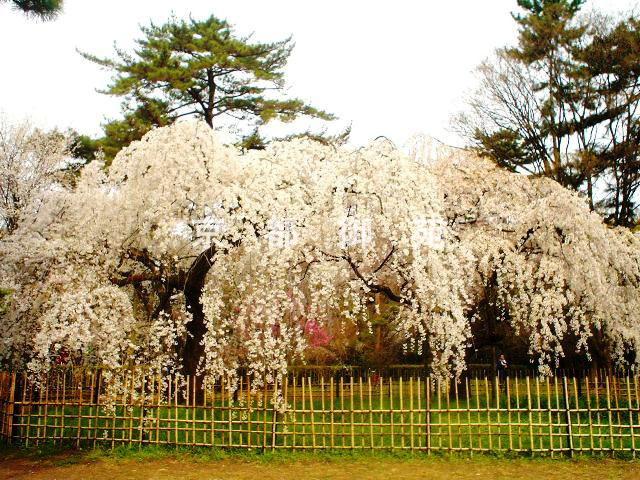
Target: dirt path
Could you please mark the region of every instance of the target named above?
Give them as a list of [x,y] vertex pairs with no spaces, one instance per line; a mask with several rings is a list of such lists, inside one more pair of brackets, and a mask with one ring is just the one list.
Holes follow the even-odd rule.
[[469,479],[508,480],[524,479],[585,480],[599,480],[614,479],[635,480],[640,479],[640,463],[620,461],[588,459],[576,461],[532,460],[460,459],[410,460],[395,459],[345,460],[333,461],[301,460],[284,463],[280,462],[264,464],[233,459],[213,461],[201,461],[185,458],[174,458],[147,460],[125,459],[73,460],[74,464],[64,465],[69,459],[60,456],[43,459],[8,456],[0,456],[0,479],[59,479],[63,480],[178,479],[219,480],[226,479],[268,480],[275,479],[314,480],[318,479],[349,480],[369,479],[374,480],[418,479],[425,480]]

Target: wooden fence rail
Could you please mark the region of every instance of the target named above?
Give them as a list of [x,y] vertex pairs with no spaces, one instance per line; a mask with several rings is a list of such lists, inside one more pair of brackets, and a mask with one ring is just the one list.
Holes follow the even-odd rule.
[[468,377],[458,382],[444,382],[427,377],[392,378],[370,377],[345,377],[315,378],[293,375],[282,380],[275,392],[273,386],[252,387],[246,378],[232,380],[226,378],[202,388],[201,378],[163,376],[140,369],[117,372],[66,369],[52,372],[33,382],[23,374],[0,372],[0,435],[7,441],[28,445],[50,443],[83,446],[153,445],[200,446],[269,449],[376,449],[433,452],[488,452],[507,451],[551,455],[571,455],[575,453],[626,452],[634,457],[640,446],[640,404],[637,375],[601,373],[588,376],[543,378],[526,376],[505,379]]

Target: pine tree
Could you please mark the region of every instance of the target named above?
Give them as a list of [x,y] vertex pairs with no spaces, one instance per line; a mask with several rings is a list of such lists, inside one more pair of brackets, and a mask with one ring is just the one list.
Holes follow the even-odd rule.
[[[290,37],[280,41],[269,43],[253,42],[250,37],[237,36],[228,22],[212,16],[202,21],[191,19],[187,21],[172,18],[164,25],[151,24],[141,28],[143,36],[136,41],[138,47],[132,54],[116,48],[116,59],[100,58],[84,52],[78,52],[85,58],[115,72],[114,80],[102,93],[125,97],[132,106],[128,113],[138,117],[139,111],[156,110],[156,119],[162,117],[163,121],[170,122],[185,116],[194,116],[204,119],[211,128],[220,116],[227,116],[236,121],[257,125],[276,119],[287,122],[301,115],[330,120],[334,116],[312,107],[299,99],[284,97],[284,68],[294,45]],[[153,121],[145,127],[151,128]]]
[[[11,0],[11,2],[15,8],[31,16],[44,20],[50,20],[56,17],[62,10],[63,4],[63,0]],[[0,0],[0,2],[5,2],[8,0]]]
[[541,73],[547,79],[536,87],[540,91],[546,91],[546,97],[543,104],[544,122],[543,130],[549,135],[551,143],[551,161],[545,173],[556,178],[561,183],[566,185],[570,183],[562,166],[560,151],[564,135],[559,125],[565,117],[564,106],[565,85],[568,72],[573,68],[571,54],[577,43],[587,31],[584,25],[573,26],[571,21],[584,3],[584,0],[518,0],[518,5],[528,13],[524,15],[514,14],[513,17],[520,26],[518,47],[507,50],[510,56]]

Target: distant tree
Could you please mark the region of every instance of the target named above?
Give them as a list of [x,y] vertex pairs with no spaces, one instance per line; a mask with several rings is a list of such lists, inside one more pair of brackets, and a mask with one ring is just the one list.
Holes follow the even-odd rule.
[[63,167],[63,163],[68,152],[67,138],[58,132],[43,132],[33,127],[29,122],[11,123],[6,118],[0,117],[0,235],[13,232],[19,226],[19,220],[32,205],[32,201],[44,190],[50,187]]
[[[593,110],[593,105],[599,105],[599,110],[615,113],[606,116],[600,127],[604,133],[599,136],[597,145],[584,156],[598,169],[605,172],[603,179],[606,185],[606,196],[600,205],[606,211],[610,222],[620,225],[631,226],[636,222],[637,196],[640,185],[640,21],[632,16],[621,21],[617,22],[605,17],[596,21],[593,41],[575,54],[583,66],[578,70],[576,82],[590,83],[590,91],[582,103]],[[582,106],[582,111],[588,110]]]
[[137,47],[132,54],[116,48],[116,59],[100,58],[84,52],[78,52],[85,58],[115,72],[112,82],[102,93],[123,96],[127,99],[124,120],[107,124],[105,142],[118,149],[141,136],[155,126],[165,125],[185,116],[201,117],[211,128],[218,118],[225,116],[236,122],[257,126],[275,119],[287,122],[303,115],[330,120],[335,116],[308,105],[300,99],[285,97],[284,68],[294,45],[290,38],[270,43],[252,42],[250,37],[236,36],[231,25],[224,20],[212,16],[202,21],[191,19],[187,21],[172,18],[162,26],[152,24],[141,28],[143,36],[136,41]]
[[63,0],[1,0],[0,2],[6,3],[8,1],[12,3],[15,9],[19,10],[31,16],[44,20],[49,20],[53,19],[62,11],[63,5]]
[[[569,188],[586,192],[591,209],[598,209],[612,224],[629,226],[634,223],[637,205],[635,199],[640,183],[638,155],[640,148],[639,122],[640,88],[638,77],[640,70],[640,25],[634,16],[615,22],[600,15],[576,16],[584,1],[518,1],[526,14],[513,16],[521,29],[516,47],[499,49],[494,57],[478,66],[479,87],[468,99],[468,108],[453,121],[459,131],[472,141],[479,152],[510,170],[550,177]],[[605,183],[606,189],[594,189],[598,179]]]

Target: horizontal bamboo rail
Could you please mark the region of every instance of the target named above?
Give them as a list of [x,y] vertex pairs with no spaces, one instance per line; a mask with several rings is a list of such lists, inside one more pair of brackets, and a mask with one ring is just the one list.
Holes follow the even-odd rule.
[[29,445],[49,444],[82,446],[157,445],[279,449],[404,450],[414,452],[521,452],[533,455],[572,455],[576,453],[603,453],[626,452],[635,457],[640,445],[640,401],[637,375],[598,372],[589,376],[539,378],[528,376],[517,376],[510,378],[466,377],[455,383],[427,377],[390,378],[378,377],[300,377],[295,375],[281,380],[277,385],[253,384],[245,377],[237,379],[222,378],[205,386],[200,378],[163,375],[143,369],[115,372],[65,369],[51,372],[33,382],[24,374],[0,372],[0,435],[4,440]]

